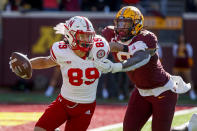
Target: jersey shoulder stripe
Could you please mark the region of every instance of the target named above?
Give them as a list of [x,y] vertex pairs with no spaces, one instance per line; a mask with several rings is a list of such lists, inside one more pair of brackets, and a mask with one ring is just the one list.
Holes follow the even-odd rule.
[[50,55],[53,61],[56,61],[56,57],[53,51],[52,46],[50,50]]
[[55,42],[52,46],[50,52],[50,54],[51,58],[57,62],[64,60],[66,60],[69,55],[70,49],[68,45],[69,44],[67,44],[63,41],[58,41],[60,42]]

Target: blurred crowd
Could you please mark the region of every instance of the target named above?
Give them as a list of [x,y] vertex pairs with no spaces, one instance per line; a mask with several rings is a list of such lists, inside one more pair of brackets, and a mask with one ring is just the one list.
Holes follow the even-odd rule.
[[40,10],[47,11],[115,11],[119,9],[121,5],[124,1],[120,0],[80,0],[3,0],[4,2],[3,10],[8,11],[42,11]]
[[185,11],[188,12],[197,12],[197,0],[185,0],[186,2],[186,7]]
[[[22,11],[20,12],[27,11],[101,11],[108,12],[115,11],[119,10],[122,6],[127,5],[134,5],[138,7],[142,12],[144,14],[147,12],[154,14],[155,15],[163,15],[165,16],[167,12],[167,9],[169,6],[170,1],[172,3],[177,1],[161,0],[1,0],[0,3],[0,10],[9,11]],[[181,0],[176,3],[177,5],[183,3],[186,12],[196,12],[197,10],[197,0]],[[146,7],[149,7],[148,12],[146,9]]]

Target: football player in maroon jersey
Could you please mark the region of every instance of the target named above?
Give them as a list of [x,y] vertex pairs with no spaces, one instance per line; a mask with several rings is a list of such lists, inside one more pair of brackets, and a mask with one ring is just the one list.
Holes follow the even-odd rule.
[[114,55],[117,63],[114,63],[109,60],[99,61],[94,62],[95,66],[100,70],[105,73],[110,72],[114,73],[117,72],[127,72],[130,79],[135,85],[135,90],[133,91],[129,101],[123,124],[123,131],[140,131],[152,114],[152,131],[170,131],[173,117],[177,100],[177,94],[187,92],[191,88],[190,84],[186,84],[181,77],[177,76],[172,76],[164,70],[159,59],[158,52],[157,53],[158,45],[157,46],[158,40],[154,33],[147,30],[143,29],[144,18],[140,10],[133,6],[125,6],[118,12],[114,21],[114,26],[108,26],[102,31],[103,35],[108,41],[110,44],[111,51]]

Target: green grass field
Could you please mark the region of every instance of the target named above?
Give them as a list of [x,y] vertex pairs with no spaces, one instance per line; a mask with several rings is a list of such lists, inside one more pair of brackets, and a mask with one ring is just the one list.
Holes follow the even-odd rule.
[[[11,90],[8,90],[4,91],[0,91],[0,105],[1,103],[8,104],[6,103],[17,104],[26,104],[24,103],[43,104],[43,103],[47,104],[51,103],[57,96],[59,91],[56,91],[52,97],[46,97],[44,94],[44,90],[38,91],[29,92],[15,91]],[[180,95],[178,101],[178,105],[197,106],[197,102],[196,100],[194,101],[190,100],[188,94],[184,94],[186,95]],[[126,104],[128,101],[129,100],[119,101],[116,99],[97,99],[97,103],[100,104],[100,103],[103,104]]]
[[[14,91],[9,90],[5,91],[1,91],[0,94],[0,105],[1,103],[6,104],[43,104],[48,104],[52,102],[57,97],[58,93],[58,90],[52,97],[48,97],[44,96],[44,91],[28,92]],[[172,125],[175,126],[177,126],[184,123],[188,121],[194,112],[192,112],[185,114],[176,116],[174,117]],[[197,106],[197,102],[196,100],[194,101],[190,100],[188,94],[184,94],[186,95],[180,95],[179,98],[177,105],[196,106]],[[97,99],[97,104],[126,104],[128,101],[129,100],[119,101],[116,99],[109,99],[105,100],[101,99]],[[151,121],[148,121],[144,127],[143,127],[142,131],[151,131]],[[101,130],[104,131],[122,131],[122,127],[119,127],[115,129],[105,130]],[[196,112],[197,114],[197,111]]]
[[[185,114],[179,115],[175,115],[174,119],[173,120],[172,126],[175,127],[173,126],[178,126],[185,123],[189,121],[193,113],[197,113],[197,111],[192,111],[194,112],[190,112]],[[148,121],[143,128],[142,131],[151,131],[151,121]],[[122,127],[120,127],[118,128],[111,129],[101,130],[104,131],[122,131],[123,130]]]

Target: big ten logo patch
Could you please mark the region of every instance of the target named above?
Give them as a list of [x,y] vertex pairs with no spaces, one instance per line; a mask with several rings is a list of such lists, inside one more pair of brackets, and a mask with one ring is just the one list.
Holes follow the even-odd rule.
[[105,51],[102,49],[100,49],[97,53],[96,55],[98,59],[100,59],[104,57],[105,55]]
[[62,39],[62,35],[56,34],[55,33],[55,32],[51,26],[43,26],[41,27],[40,28],[40,35],[35,43],[33,44],[32,49],[32,54],[45,54],[50,48],[54,42],[59,41]]

